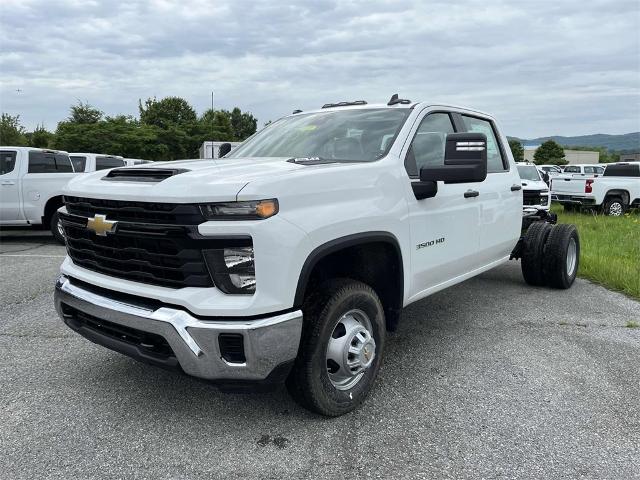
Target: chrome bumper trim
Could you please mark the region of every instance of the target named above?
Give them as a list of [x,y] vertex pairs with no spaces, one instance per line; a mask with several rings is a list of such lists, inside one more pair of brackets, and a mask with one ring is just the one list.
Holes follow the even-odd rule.
[[[162,335],[171,346],[182,369],[191,375],[211,379],[235,379],[258,380],[266,378],[273,368],[296,357],[302,328],[302,314],[300,310],[255,320],[237,319],[214,321],[199,320],[185,311],[167,307],[161,307],[155,310],[127,303],[94,293],[74,284],[67,276],[61,275],[56,282],[55,303],[59,315],[63,318],[62,307],[63,303],[95,317],[119,324]],[[243,334],[246,363],[229,363],[221,357],[217,338],[219,333],[238,333]]]

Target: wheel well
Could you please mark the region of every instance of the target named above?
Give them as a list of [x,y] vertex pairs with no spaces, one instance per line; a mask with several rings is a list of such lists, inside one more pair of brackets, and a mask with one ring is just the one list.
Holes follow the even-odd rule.
[[375,236],[363,237],[354,236],[346,237],[322,246],[313,251],[305,263],[297,286],[295,301],[296,306],[301,306],[307,293],[312,291],[326,280],[333,278],[348,278],[361,281],[367,284],[375,290],[381,300],[385,313],[387,329],[394,330],[397,326],[403,302],[403,267],[400,249],[395,237],[388,234],[383,236]]
[[60,207],[64,205],[63,196],[56,196],[49,199],[45,205],[44,214],[42,218],[42,222],[44,227],[48,228],[48,225],[52,216]]
[[625,190],[610,190],[606,193],[605,198],[605,202],[612,197],[620,197],[625,205],[629,205],[630,201],[630,197],[629,193]]

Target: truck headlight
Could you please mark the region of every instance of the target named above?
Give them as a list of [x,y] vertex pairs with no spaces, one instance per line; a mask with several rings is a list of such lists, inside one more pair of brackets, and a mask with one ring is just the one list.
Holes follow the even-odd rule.
[[277,199],[268,199],[266,200],[229,202],[203,204],[199,206],[202,213],[207,220],[236,220],[265,219],[278,214],[279,207]]
[[208,266],[212,275],[215,285],[223,292],[229,294],[254,294],[256,287],[256,283],[254,257],[254,251],[252,246],[243,246],[206,250],[203,251]]

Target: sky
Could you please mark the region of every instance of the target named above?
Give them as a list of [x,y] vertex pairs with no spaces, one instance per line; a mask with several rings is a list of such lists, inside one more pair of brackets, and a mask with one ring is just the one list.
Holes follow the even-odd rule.
[[68,115],[70,104],[87,101],[109,115],[138,113],[138,100],[150,97],[181,96],[190,102],[199,113],[210,107],[212,90],[216,109],[238,107],[257,116],[261,125],[298,109],[313,109],[329,102],[364,99],[371,103],[386,102],[393,93],[412,100],[465,106],[494,114],[508,135],[529,138],[547,135],[619,134],[640,131],[640,0],[572,0],[343,1],[318,0],[294,3],[285,0],[253,1],[153,0],[103,1],[61,0],[1,0],[0,5],[0,110],[19,116],[29,130],[42,123],[50,130]]

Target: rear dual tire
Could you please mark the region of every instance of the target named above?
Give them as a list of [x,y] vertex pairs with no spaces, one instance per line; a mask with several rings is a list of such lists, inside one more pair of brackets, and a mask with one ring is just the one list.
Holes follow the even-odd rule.
[[568,224],[551,225],[544,222],[539,222],[531,225],[527,231],[523,240],[523,251],[521,259],[521,267],[524,279],[529,285],[538,286],[549,286],[553,288],[566,289],[573,284],[579,267],[580,247],[579,237],[575,226]]

